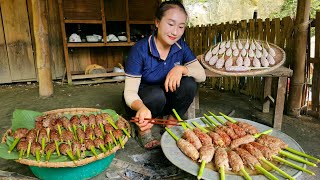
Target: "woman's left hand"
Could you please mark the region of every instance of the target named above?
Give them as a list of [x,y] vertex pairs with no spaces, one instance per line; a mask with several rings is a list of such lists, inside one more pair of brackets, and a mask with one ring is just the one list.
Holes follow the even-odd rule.
[[166,77],[165,83],[164,84],[166,92],[168,92],[170,90],[172,92],[176,91],[177,89],[180,85],[181,78],[185,71],[188,71],[186,67],[184,66],[175,66],[174,68],[170,70]]

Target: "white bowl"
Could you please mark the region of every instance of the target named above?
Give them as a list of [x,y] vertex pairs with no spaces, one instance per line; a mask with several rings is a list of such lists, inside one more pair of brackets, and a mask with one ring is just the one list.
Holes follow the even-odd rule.
[[121,41],[127,41],[127,37],[125,36],[118,36],[118,39]]
[[90,35],[86,36],[87,43],[88,42],[98,42],[99,40],[97,36],[91,35]]

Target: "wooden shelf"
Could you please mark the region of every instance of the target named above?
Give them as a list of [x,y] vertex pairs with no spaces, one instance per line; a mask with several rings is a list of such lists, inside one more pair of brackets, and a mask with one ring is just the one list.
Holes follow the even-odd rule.
[[96,43],[67,43],[67,46],[70,47],[102,47],[106,45],[102,42],[98,42]]
[[116,73],[109,73],[95,74],[79,75],[74,75],[72,76],[72,80],[84,79],[91,78],[107,77],[119,76],[123,76],[126,74],[123,72],[120,72]]
[[72,24],[102,24],[102,20],[74,20],[66,19],[65,18],[64,23],[69,24],[67,23]]
[[130,19],[129,24],[149,24],[153,25],[154,23],[154,21],[147,21],[135,20],[131,20]]
[[[129,0],[85,0],[77,1],[76,6],[72,0],[58,0],[59,7],[60,23],[63,40],[64,55],[65,59],[68,84],[84,84],[122,81],[112,79],[109,77],[120,76],[124,76],[124,73],[109,73],[85,75],[83,71],[83,66],[95,63],[107,69],[109,68],[112,70],[117,64],[125,59],[126,51],[136,43],[130,40],[131,30],[133,35],[141,25],[145,25],[148,31],[150,30],[148,26],[154,24],[153,17],[155,11],[161,1],[159,0],[137,0],[133,1]],[[104,42],[68,42],[68,38],[67,36],[79,30],[78,24],[84,24],[82,25],[81,33],[85,35],[92,34],[92,32],[100,32]],[[107,42],[107,34],[117,34],[120,32],[125,32],[128,41]],[[70,48],[73,48],[73,55],[69,57]],[[71,66],[74,62],[78,62],[77,66]],[[103,48],[95,48],[97,47],[105,47]],[[101,31],[99,30],[101,25]]]
[[107,41],[106,46],[132,46],[136,43],[134,42],[108,42]]

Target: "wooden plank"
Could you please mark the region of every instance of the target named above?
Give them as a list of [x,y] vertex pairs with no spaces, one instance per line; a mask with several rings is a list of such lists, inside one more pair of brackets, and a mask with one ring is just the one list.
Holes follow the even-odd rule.
[[276,32],[275,31],[275,20],[274,18],[271,22],[271,30],[270,28],[271,31],[270,36],[270,40],[267,42],[275,43]]
[[257,19],[257,27],[258,25],[257,30],[258,34],[257,38],[260,40],[264,41],[265,40],[264,36],[263,27],[263,23],[262,19]]
[[255,26],[254,21],[255,20],[251,19],[249,21],[249,36],[250,38],[254,38],[255,30]]
[[277,130],[281,130],[282,121],[283,117],[284,103],[285,98],[285,94],[287,83],[287,77],[279,77],[278,84],[276,102],[274,115],[273,124],[273,128]]
[[11,79],[9,64],[9,62],[6,45],[3,28],[1,12],[1,7],[0,9],[0,84],[5,83],[10,83],[12,82]]
[[58,28],[59,22],[60,24],[60,19],[58,15],[59,13],[58,1],[54,1],[48,0],[48,21],[49,27],[48,25],[49,37],[49,44],[50,52],[52,63],[51,70],[52,68],[52,75],[53,79],[61,78],[64,76],[65,66],[64,58],[63,45],[62,35],[61,28]]
[[37,70],[38,74],[39,90],[39,97],[50,97],[53,93],[53,86],[51,72],[51,60],[49,44],[48,29],[48,15],[47,17],[48,11],[47,4],[45,1],[31,0],[32,12],[33,26],[35,41],[35,46]]
[[268,18],[266,19],[265,20],[265,36],[267,41],[270,42],[270,40],[271,36],[270,38],[271,30],[270,19]]
[[29,80],[36,80],[35,66],[33,54],[29,23],[26,0],[18,0],[12,1],[0,0],[1,8],[6,42],[12,81]]
[[76,48],[72,49],[69,49],[68,52],[69,57],[70,75],[70,79],[71,77],[71,71],[84,71],[88,65],[93,64],[91,63],[90,52],[90,48]]
[[247,28],[247,21],[246,20],[242,20],[240,24],[241,24],[241,28],[239,37],[241,38],[239,39],[247,39],[248,38],[247,35],[248,35]]
[[320,65],[320,12],[317,12],[316,14],[315,27],[315,57],[313,73],[312,84],[312,110],[318,112],[319,115],[320,111],[320,104],[319,100],[320,92],[320,79],[319,81],[320,73],[320,69],[319,71]]
[[269,99],[265,99],[270,95],[271,95],[271,91],[272,79],[271,77],[268,77],[264,78],[264,92],[263,96],[265,100],[265,102],[263,104],[262,108],[262,112],[267,113],[269,112],[270,105],[270,101]]
[[281,29],[280,24],[280,20],[281,19],[277,18],[275,19],[274,20],[274,25],[275,37],[275,41],[274,41],[276,45],[280,45],[281,40],[282,36],[281,38],[281,32],[280,27]]
[[123,72],[119,72],[115,73],[109,73],[95,74],[79,75],[73,75],[72,78],[74,80],[80,79],[91,78],[106,77],[120,76],[124,76],[126,74]]

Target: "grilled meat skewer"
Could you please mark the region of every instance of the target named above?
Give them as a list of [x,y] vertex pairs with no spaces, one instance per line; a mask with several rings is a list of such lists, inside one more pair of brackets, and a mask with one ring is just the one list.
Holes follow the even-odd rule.
[[30,129],[32,130],[29,130],[26,136],[26,139],[28,143],[27,152],[26,158],[27,157],[29,157],[31,145],[35,140],[36,142],[37,132],[35,129]]
[[9,148],[8,153],[12,153],[11,152],[20,140],[21,138],[26,137],[27,132],[28,134],[28,129],[24,128],[20,128],[16,129],[16,130],[13,135],[14,139],[14,141]]
[[91,139],[86,139],[85,142],[85,146],[87,150],[91,150],[91,151],[94,155],[96,158],[98,156],[95,150],[94,143]]
[[199,139],[193,131],[189,129],[185,129],[183,133],[182,138],[188,141],[189,142],[198,150],[202,147],[201,141]]
[[97,138],[93,140],[95,147],[100,149],[105,153],[107,151],[104,146],[104,140],[99,138]]
[[[80,148],[81,150],[81,144],[79,142],[75,141],[72,143],[72,154],[76,154],[78,159],[82,158],[81,157]],[[78,127],[78,129],[82,129],[80,128]]]
[[37,161],[40,161],[40,157],[41,147],[40,143],[36,142],[33,142],[31,145],[31,152],[33,155],[34,156],[35,156]]
[[93,129],[96,125],[96,116],[94,114],[90,114],[88,118],[89,118],[89,124]]
[[24,154],[27,150],[28,146],[28,142],[24,139],[21,139],[17,145],[17,149],[19,152],[19,159],[21,159]]
[[72,150],[70,146],[71,145],[69,145],[65,143],[61,143],[59,147],[60,152],[64,155],[68,155],[71,160],[74,161],[75,159],[73,155]]
[[81,115],[80,118],[80,123],[83,127],[83,131],[86,131],[86,127],[88,126],[89,122],[89,117],[85,115]]
[[53,153],[56,149],[55,150],[56,146],[55,143],[52,142],[46,145],[48,146],[45,147],[46,157],[46,161],[49,161],[50,159],[51,153]]

